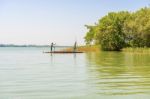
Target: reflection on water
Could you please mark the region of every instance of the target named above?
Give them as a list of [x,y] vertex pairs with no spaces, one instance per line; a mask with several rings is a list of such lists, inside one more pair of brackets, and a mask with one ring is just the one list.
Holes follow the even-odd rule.
[[139,53],[111,52],[101,52],[99,53],[88,53],[86,57],[87,58],[88,68],[91,75],[92,84],[97,88],[97,92],[100,94],[113,95],[120,95],[139,94],[150,94],[150,55],[149,53],[145,54]]
[[138,53],[116,52],[103,52],[95,53],[73,54],[42,54],[43,50],[49,50],[49,48],[0,48],[0,99],[149,99],[150,97],[150,53]]

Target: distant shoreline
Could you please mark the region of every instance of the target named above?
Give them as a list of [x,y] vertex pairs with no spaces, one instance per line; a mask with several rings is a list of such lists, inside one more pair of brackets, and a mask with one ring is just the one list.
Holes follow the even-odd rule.
[[[0,47],[50,47],[50,45],[21,45],[9,44],[0,44]],[[73,47],[71,46],[54,46],[57,47]]]
[[9,44],[0,44],[0,47],[49,47],[49,45],[21,45]]

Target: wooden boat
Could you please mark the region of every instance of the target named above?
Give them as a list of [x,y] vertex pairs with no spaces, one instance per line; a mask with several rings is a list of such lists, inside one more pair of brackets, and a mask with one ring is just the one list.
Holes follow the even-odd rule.
[[76,52],[72,51],[53,51],[51,52],[43,52],[46,53],[59,53],[57,54],[62,53],[62,54],[65,53],[63,54],[68,53],[84,53],[80,51],[74,51]]

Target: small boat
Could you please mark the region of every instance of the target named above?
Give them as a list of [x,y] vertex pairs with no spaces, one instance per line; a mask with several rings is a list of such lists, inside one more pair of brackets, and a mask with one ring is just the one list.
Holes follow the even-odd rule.
[[62,53],[62,54],[69,53],[84,53],[80,51],[77,51],[77,42],[75,42],[74,46],[72,51],[52,51],[53,49],[54,44],[52,42],[51,45],[51,51],[49,52],[42,52],[45,53],[59,53],[57,54]]
[[65,53],[63,54],[68,53],[84,53],[80,51],[53,51],[51,52],[43,52],[46,53],[59,53],[57,54],[62,53],[62,54]]

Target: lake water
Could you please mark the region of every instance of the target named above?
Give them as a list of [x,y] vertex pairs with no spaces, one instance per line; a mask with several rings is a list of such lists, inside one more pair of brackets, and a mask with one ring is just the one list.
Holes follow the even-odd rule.
[[104,52],[94,53],[72,54],[45,54],[42,52],[50,49],[48,48],[17,48],[13,47],[7,48],[0,48],[0,99],[105,99],[150,99],[150,53],[140,53],[118,52]]

